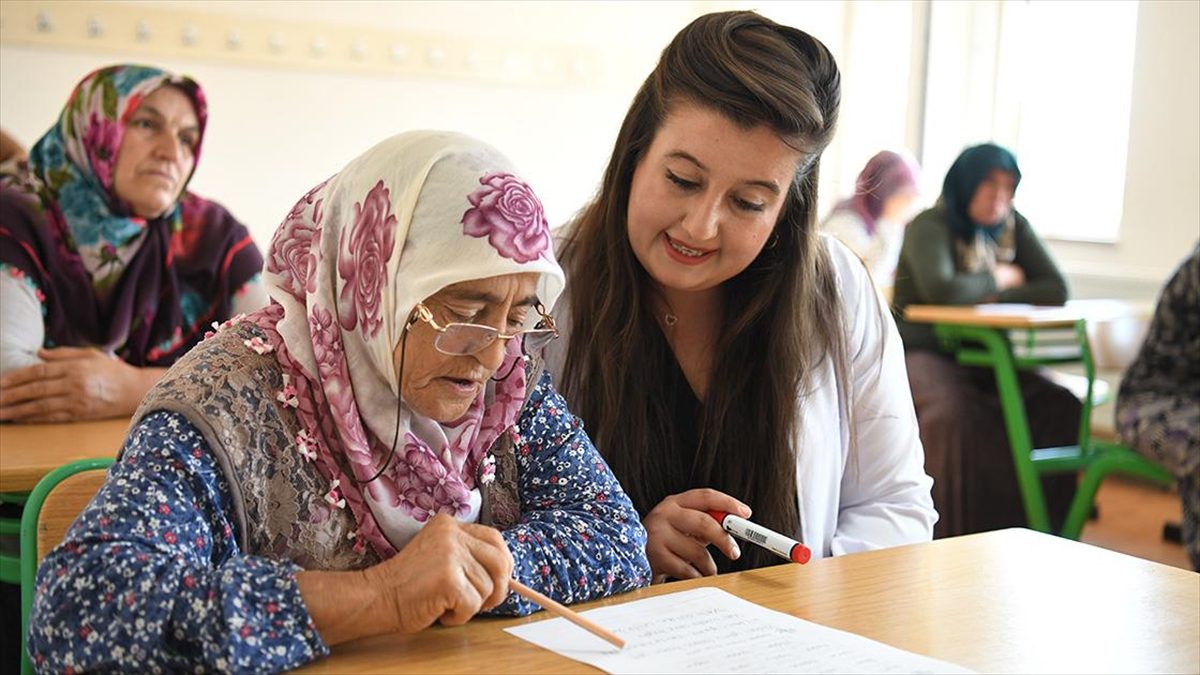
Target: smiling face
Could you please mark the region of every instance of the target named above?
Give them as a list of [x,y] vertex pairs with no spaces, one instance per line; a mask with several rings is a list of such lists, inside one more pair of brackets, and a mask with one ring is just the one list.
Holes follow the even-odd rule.
[[125,127],[113,174],[113,189],[118,199],[127,204],[135,215],[145,218],[154,218],[162,215],[175,204],[195,165],[195,153],[199,140],[199,126],[194,106],[189,98],[177,87],[163,86],[146,96],[130,117]]
[[968,214],[975,224],[981,226],[993,226],[1007,216],[1011,208],[1016,184],[1015,177],[1010,173],[1001,169],[992,169],[987,176],[976,189],[968,208]]
[[633,173],[627,216],[630,245],[647,273],[662,287],[685,291],[711,290],[746,269],[766,244],[781,212],[802,155],[784,143],[773,130],[761,125],[744,130],[716,111],[682,101],[673,106]]
[[[404,366],[400,381],[402,397],[414,412],[442,423],[452,422],[462,417],[503,362],[507,341],[498,339],[474,354],[450,355],[439,352],[434,343],[440,334],[428,322],[418,321],[409,328],[404,347]],[[536,288],[539,275],[535,273],[520,273],[464,282],[449,286],[423,301],[437,323],[443,327],[451,323],[471,323],[497,328],[502,334],[512,334],[525,326],[526,319],[537,303]],[[398,346],[394,353],[394,364],[399,368],[400,350]]]

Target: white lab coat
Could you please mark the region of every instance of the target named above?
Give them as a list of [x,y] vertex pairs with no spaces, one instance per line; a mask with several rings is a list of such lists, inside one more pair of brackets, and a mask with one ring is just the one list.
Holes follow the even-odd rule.
[[[905,367],[903,346],[891,315],[859,259],[845,245],[829,235],[821,238],[832,257],[844,306],[851,382],[836,382],[832,361],[825,360],[815,378],[813,392],[797,397],[803,416],[796,444],[798,451],[795,469],[802,531],[791,534],[810,547],[817,558],[931,540],[936,515],[931,496],[932,479],[924,473],[924,457]],[[547,366],[556,377],[561,372],[569,333],[569,308],[565,294],[554,311],[562,337],[547,350]],[[838,392],[841,387],[850,387],[849,412],[840,405]],[[851,424],[856,436],[856,449],[851,451]]]

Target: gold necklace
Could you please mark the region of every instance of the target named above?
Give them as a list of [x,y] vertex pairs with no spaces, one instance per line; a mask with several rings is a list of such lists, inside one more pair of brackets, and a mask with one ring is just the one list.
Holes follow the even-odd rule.
[[678,317],[674,314],[670,312],[666,312],[663,317],[665,324],[669,327],[674,327],[678,321]]

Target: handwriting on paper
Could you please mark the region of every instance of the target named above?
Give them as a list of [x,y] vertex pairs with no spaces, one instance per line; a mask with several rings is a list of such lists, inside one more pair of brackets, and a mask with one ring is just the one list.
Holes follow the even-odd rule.
[[613,673],[970,673],[960,667],[770,610],[715,588],[700,588],[588,611],[583,614],[625,639],[628,645],[622,651],[558,618],[506,629],[509,633],[544,648]]

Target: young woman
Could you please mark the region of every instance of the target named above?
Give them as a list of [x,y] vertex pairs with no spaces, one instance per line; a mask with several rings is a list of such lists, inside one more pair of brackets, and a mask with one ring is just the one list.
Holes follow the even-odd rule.
[[677,35],[637,94],[621,128],[599,195],[570,227],[561,255],[568,273],[567,299],[558,325],[573,339],[553,356],[569,401],[634,501],[648,532],[647,554],[656,578],[685,578],[768,564],[776,559],[756,547],[741,549],[706,512],[710,508],[736,513],[805,542],[818,557],[929,539],[935,519],[897,333],[861,262],[842,245],[815,232],[818,161],[834,130],[840,95],[840,74],[827,48],[807,34],[746,11],[703,15]]

